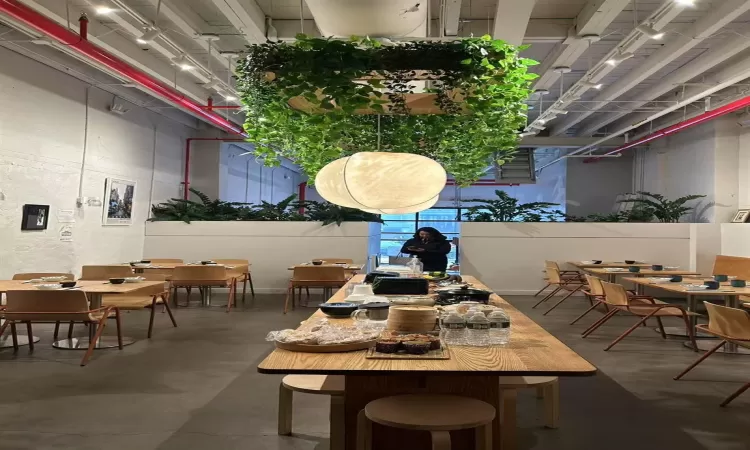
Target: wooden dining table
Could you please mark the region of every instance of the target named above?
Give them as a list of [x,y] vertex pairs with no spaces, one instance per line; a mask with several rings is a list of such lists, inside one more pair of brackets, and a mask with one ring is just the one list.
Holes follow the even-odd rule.
[[626,268],[632,266],[637,266],[643,268],[652,266],[652,264],[647,263],[643,262],[639,262],[628,264],[623,261],[602,261],[602,263],[596,264],[591,261],[568,261],[567,264],[571,265],[583,270],[590,268]]
[[293,270],[297,267],[343,267],[345,272],[355,273],[360,271],[363,267],[362,265],[350,264],[330,264],[324,263],[320,265],[314,265],[310,263],[303,263],[292,266],[288,266],[288,270]]
[[[365,359],[366,351],[339,353],[304,353],[275,349],[258,365],[258,372],[266,374],[312,374],[343,375],[345,379],[345,449],[354,450],[356,445],[356,416],[371,400],[394,395],[416,393],[452,394],[476,398],[492,404],[500,414],[500,376],[591,376],[597,372],[595,367],[499,296],[492,294],[491,303],[504,309],[511,318],[511,339],[508,345],[487,347],[449,346],[449,360]],[[430,450],[429,437],[421,434],[375,424],[373,431],[373,450],[399,449]],[[459,450],[474,449],[474,435],[470,429],[454,433],[453,448]],[[500,450],[502,432],[499,417],[493,423],[493,450]],[[301,327],[311,326],[325,317],[318,309]],[[338,291],[328,302],[342,302],[346,288]],[[467,276],[463,280],[478,288],[487,288],[473,277]],[[334,322],[343,326],[353,325],[351,319],[339,319]],[[349,283],[358,283],[362,281],[364,275],[357,275]]]
[[[707,280],[712,280],[712,278],[683,278],[683,282],[666,282],[658,281],[652,278],[630,277],[622,279],[637,285],[637,292],[641,293],[646,286],[662,290],[666,292],[680,294],[687,298],[687,309],[692,312],[697,312],[698,302],[712,299],[721,299],[725,306],[735,308],[740,308],[740,296],[750,295],[750,287],[738,288],[732,287],[729,282],[720,283],[719,289],[695,289],[690,286],[701,285]],[[729,342],[719,351],[736,354],[750,354],[748,350],[739,348],[736,344]],[[664,327],[667,334],[675,336],[687,336],[687,331],[680,327]],[[710,339],[699,339],[697,343],[700,350],[708,350],[716,344]],[[693,329],[697,323],[697,316],[690,316],[690,322]],[[686,342],[686,346],[691,346],[690,342]]]
[[617,275],[626,275],[630,277],[670,277],[674,275],[687,276],[699,276],[700,274],[694,271],[678,269],[672,270],[664,270],[658,271],[650,269],[642,269],[638,272],[631,272],[626,269],[622,270],[617,270],[620,268],[585,268],[584,271],[602,278],[611,283],[617,283]]
[[[137,291],[153,289],[155,291],[164,287],[164,281],[143,281],[132,283],[113,284],[107,281],[84,281],[78,280],[75,289],[86,293],[91,310],[102,308],[102,297],[106,294],[129,294]],[[89,347],[89,339],[93,338],[95,327],[89,327],[89,338],[76,338],[59,340],[53,343],[53,347],[62,349],[85,350]],[[5,293],[12,290],[37,290],[35,284],[17,280],[0,280],[0,293]],[[113,348],[118,346],[116,338],[108,336],[101,336],[97,342],[95,348]],[[135,342],[135,339],[123,336],[123,345],[129,345]]]

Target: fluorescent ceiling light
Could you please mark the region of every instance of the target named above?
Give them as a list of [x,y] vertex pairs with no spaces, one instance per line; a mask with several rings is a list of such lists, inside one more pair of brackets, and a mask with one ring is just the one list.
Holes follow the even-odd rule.
[[686,6],[695,6],[695,0],[675,0],[675,3]]
[[235,101],[238,99],[234,96],[230,95],[227,95],[223,98],[227,101]]
[[145,31],[141,36],[136,39],[137,42],[141,44],[147,44],[151,42],[157,37],[160,35],[160,31],[157,29],[152,29]]
[[550,112],[556,115],[567,115],[568,113],[568,111],[558,109],[554,108],[551,108],[547,109],[547,112]]
[[521,138],[522,137],[534,136],[539,132],[537,131],[526,131],[520,134]]
[[95,13],[98,15],[104,15],[112,13],[116,11],[116,9],[110,7],[104,6],[99,6],[95,7]]
[[613,57],[605,62],[611,66],[616,66],[622,62],[635,56],[633,53],[627,52]]
[[581,81],[581,85],[587,88],[593,89],[600,90],[604,87],[602,83],[595,83],[588,81]]
[[545,119],[538,119],[537,121],[538,123],[543,125],[544,123],[545,125],[546,121]]
[[172,62],[182,70],[185,71],[193,69],[194,67],[186,57],[184,54],[179,57],[172,58]]
[[651,27],[646,25],[640,25],[635,29],[651,39],[658,40],[662,39],[666,33],[658,31]]

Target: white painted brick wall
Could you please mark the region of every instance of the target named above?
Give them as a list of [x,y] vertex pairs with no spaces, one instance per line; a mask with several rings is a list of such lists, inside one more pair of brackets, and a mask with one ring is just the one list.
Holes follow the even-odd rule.
[[[0,47],[0,182],[0,189],[5,195],[5,200],[0,200],[0,279],[7,279],[17,272],[32,271],[71,271],[78,274],[82,265],[122,262],[142,257],[144,237],[144,222],[148,217],[150,196],[155,203],[178,195],[182,178],[185,139],[191,136],[192,130],[149,111],[130,105],[130,111],[124,116],[114,115],[107,110],[113,95],[94,88],[90,90],[87,158],[83,181],[83,196],[104,198],[105,178],[118,177],[137,181],[133,226],[102,227],[102,207],[76,208],[83,150],[86,84],[51,68]],[[20,231],[23,204],[50,204],[50,219],[47,231]],[[74,242],[60,242],[57,212],[61,209],[75,209]]]

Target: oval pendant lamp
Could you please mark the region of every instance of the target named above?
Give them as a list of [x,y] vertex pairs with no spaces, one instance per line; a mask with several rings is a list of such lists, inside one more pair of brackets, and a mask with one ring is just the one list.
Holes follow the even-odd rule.
[[[321,169],[315,178],[315,186],[318,193],[326,200],[337,205],[365,210],[401,210],[417,208],[427,209],[435,203],[439,194],[446,185],[447,175],[443,167],[435,161],[424,156],[405,153],[375,152],[361,152],[348,157],[341,158],[330,163]],[[431,205],[424,206],[435,200]]]

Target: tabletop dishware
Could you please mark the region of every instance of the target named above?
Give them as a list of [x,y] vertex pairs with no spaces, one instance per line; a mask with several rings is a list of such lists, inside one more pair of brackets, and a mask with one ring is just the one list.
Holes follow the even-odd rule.
[[651,266],[652,270],[656,271],[660,271],[664,270],[664,267],[665,266],[656,264]]
[[741,288],[746,287],[746,280],[734,279],[732,280],[731,281],[731,286]]
[[77,282],[75,281],[65,281],[61,282],[61,287],[64,288],[71,288],[76,286]]
[[351,313],[351,317],[356,321],[362,321],[366,320],[373,321],[383,321],[388,318],[390,303],[386,302],[375,302],[371,303],[367,303],[359,306],[359,309]]
[[35,287],[40,290],[55,290],[61,288],[61,284],[57,283],[58,284],[37,284]]
[[354,303],[346,302],[341,302],[337,303],[326,303],[318,305],[318,308],[327,316],[333,318],[349,318],[352,313],[356,311],[359,305]]
[[727,282],[729,279],[727,275],[724,275],[718,274],[713,276],[714,280],[718,282]]
[[109,281],[112,284],[121,284],[125,282],[125,279],[123,278],[110,278]]
[[719,288],[720,287],[720,283],[718,281],[708,280],[710,281],[705,281],[704,284],[705,285],[707,289],[714,290]]
[[638,266],[629,266],[628,269],[629,272],[634,273],[639,273],[640,271],[640,267]]

